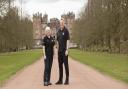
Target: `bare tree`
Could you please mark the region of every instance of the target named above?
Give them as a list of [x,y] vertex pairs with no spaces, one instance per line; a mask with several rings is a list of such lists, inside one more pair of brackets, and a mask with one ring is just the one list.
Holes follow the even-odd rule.
[[87,5],[83,11],[81,13],[79,17],[80,17],[74,24],[73,29],[73,33],[74,41],[79,44],[82,49],[90,50],[95,51],[101,51],[118,52],[122,52],[127,49],[123,47],[126,47],[128,44],[127,42],[128,40],[127,32],[128,33],[127,27],[128,17],[128,10],[127,12],[128,6],[128,1],[126,0],[89,0]]

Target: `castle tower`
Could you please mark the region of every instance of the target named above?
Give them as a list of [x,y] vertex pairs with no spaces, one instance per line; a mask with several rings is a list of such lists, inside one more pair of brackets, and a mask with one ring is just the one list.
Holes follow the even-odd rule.
[[48,24],[48,15],[46,14],[44,14],[41,21],[42,25],[42,37],[44,37],[45,33],[45,29]]
[[33,17],[33,37],[35,41],[36,46],[37,45],[41,42],[40,41],[42,34],[41,35],[42,27],[41,23],[42,15],[42,14],[38,12],[39,13],[34,14]]
[[52,30],[52,35],[55,36],[56,36],[56,33],[60,26],[59,23],[59,19],[55,18],[51,18],[50,21],[50,27]]
[[65,24],[69,31],[71,39],[72,37],[72,27],[73,23],[75,20],[75,14],[73,12],[69,12],[66,14],[61,15],[61,19],[62,17],[65,21]]
[[42,13],[39,13],[39,12],[33,15],[33,37],[35,41],[35,45],[39,45],[41,42],[41,40],[44,35],[44,30],[47,25],[48,20],[48,16],[46,13],[42,18]]

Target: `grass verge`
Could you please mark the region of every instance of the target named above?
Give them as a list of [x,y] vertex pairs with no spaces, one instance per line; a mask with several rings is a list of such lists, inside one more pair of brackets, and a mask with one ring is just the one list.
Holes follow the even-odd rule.
[[128,83],[128,56],[120,54],[111,54],[107,53],[95,52],[85,52],[75,49],[70,49],[70,56],[75,59],[75,60],[80,61],[80,62],[90,66],[98,70],[103,73],[107,74],[115,78],[123,81],[127,83]]
[[42,51],[40,50],[26,50],[28,51],[14,52],[10,53],[6,53],[0,54],[0,84],[1,86],[4,82],[6,80],[11,76],[15,74],[16,74],[16,72],[28,65],[32,64],[33,63],[39,59],[42,55]]

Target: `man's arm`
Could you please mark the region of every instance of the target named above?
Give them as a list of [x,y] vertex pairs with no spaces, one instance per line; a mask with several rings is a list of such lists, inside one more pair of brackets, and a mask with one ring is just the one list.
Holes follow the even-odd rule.
[[67,40],[67,47],[65,53],[66,57],[68,54],[69,44],[70,40]]
[[69,47],[70,40],[67,40],[67,48],[66,48],[68,51]]
[[68,51],[70,43],[70,39],[69,32],[67,29],[67,41],[66,48],[67,46],[65,54],[67,56],[68,55]]
[[67,51],[69,49],[70,39],[70,35],[68,29],[67,31]]

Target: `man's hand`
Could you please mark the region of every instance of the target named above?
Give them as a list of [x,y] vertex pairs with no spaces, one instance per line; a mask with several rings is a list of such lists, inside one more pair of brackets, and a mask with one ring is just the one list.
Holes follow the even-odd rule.
[[66,57],[68,54],[68,50],[66,50],[65,53]]
[[46,60],[46,55],[44,55],[44,60]]

